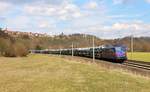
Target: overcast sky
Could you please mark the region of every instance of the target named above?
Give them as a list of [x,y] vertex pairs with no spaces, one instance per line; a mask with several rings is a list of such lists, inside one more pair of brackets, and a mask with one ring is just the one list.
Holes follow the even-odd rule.
[[77,33],[81,33],[92,34],[102,38],[114,38],[127,36],[133,34],[136,36],[150,36],[150,0],[0,0],[0,27],[4,28],[8,26],[8,29],[16,31],[20,31],[46,33],[53,35],[62,33],[68,34]]

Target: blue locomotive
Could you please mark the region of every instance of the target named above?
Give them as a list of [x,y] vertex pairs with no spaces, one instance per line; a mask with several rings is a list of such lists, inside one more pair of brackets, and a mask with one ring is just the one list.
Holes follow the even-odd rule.
[[[126,47],[122,46],[97,46],[99,47],[94,47],[94,52],[95,58],[100,59],[107,60],[115,62],[125,62],[123,61],[127,60],[127,58],[126,51],[127,53]],[[31,52],[36,53],[51,54],[57,54],[66,55],[70,55],[74,54],[72,55],[77,56],[88,57],[92,58],[93,56],[93,47],[88,47],[90,48],[82,48],[66,49],[57,49],[41,50],[31,50]]]
[[109,47],[103,48],[101,54],[102,56],[101,57],[102,59],[111,60],[117,62],[125,62],[123,61],[127,60],[126,48],[123,46],[111,46]]

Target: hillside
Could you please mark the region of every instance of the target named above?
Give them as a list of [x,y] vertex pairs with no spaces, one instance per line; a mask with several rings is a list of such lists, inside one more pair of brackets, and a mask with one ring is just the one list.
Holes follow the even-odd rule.
[[[49,48],[70,48],[73,41],[75,49],[77,46],[77,48],[80,47],[91,47],[92,45],[93,36],[91,35],[86,35],[86,36],[83,34],[74,34],[70,35],[62,35],[56,36],[52,38],[46,38],[48,39],[52,39],[48,41],[45,43],[49,43]],[[95,44],[96,46],[110,44],[114,45],[118,44],[125,45],[128,49],[130,52],[131,39],[132,38],[128,37],[117,39],[110,40],[102,39],[99,38],[94,36],[95,40]],[[150,37],[135,37],[134,40],[134,51],[136,51],[149,52],[150,50]]]
[[[125,45],[128,49],[130,52],[130,37],[127,37],[119,39],[105,40],[107,39],[101,39],[97,37],[92,35],[78,34],[66,35],[62,34],[54,36],[34,36],[30,37],[30,35],[26,34],[19,33],[17,36],[13,36],[9,35],[2,30],[0,32],[0,51],[1,55],[8,56],[20,56],[19,54],[24,54],[22,56],[26,56],[28,52],[28,50],[33,49],[38,49],[38,50],[42,49],[46,49],[71,48],[72,43],[74,44],[74,48],[89,47],[93,46],[92,45],[93,37],[95,38],[95,46],[110,44],[120,44]],[[137,38],[138,37],[134,38],[134,51],[150,52],[150,37],[141,37]],[[20,49],[22,52],[24,53],[20,53]],[[16,52],[15,54],[13,53]]]
[[[150,37],[135,37],[133,40],[134,45],[133,43],[134,47],[134,51],[141,52],[149,52],[150,50]],[[113,43],[110,44],[117,43],[118,41],[118,43],[126,45],[130,51],[131,39],[130,37],[126,37],[124,38],[112,40]]]

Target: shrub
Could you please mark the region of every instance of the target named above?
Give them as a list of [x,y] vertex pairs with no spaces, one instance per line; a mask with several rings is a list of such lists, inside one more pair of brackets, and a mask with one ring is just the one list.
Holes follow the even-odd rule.
[[28,54],[28,50],[21,44],[17,44],[19,43],[13,45],[12,44],[9,48],[5,49],[4,56],[9,57],[21,57],[29,55]]
[[38,45],[34,48],[37,50],[42,50],[44,48],[42,46]]
[[18,57],[27,56],[28,52],[28,50],[26,46],[22,43],[17,41],[14,43],[13,43],[8,39],[6,39],[0,38],[0,55],[8,57]]
[[28,52],[28,50],[24,45],[23,43],[15,43],[13,46],[16,56],[21,56],[19,57],[26,56],[27,56]]
[[4,56],[7,57],[16,57],[16,54],[14,48],[11,46],[9,46],[9,47],[5,49]]
[[5,56],[5,55],[10,47],[11,43],[10,40],[2,38],[0,38],[0,54],[4,56]]

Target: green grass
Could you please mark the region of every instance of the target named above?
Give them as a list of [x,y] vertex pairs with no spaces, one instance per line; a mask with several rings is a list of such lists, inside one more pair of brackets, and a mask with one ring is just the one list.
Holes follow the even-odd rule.
[[126,54],[128,55],[128,59],[137,60],[141,61],[150,62],[150,52],[134,52],[132,55],[132,59],[131,57],[131,53]]
[[10,58],[0,57],[0,92],[150,92],[150,79],[148,78],[143,77],[134,75],[120,70],[111,70],[103,68],[94,64],[77,62],[74,60],[70,61],[61,57],[52,56],[44,55],[30,55],[30,56],[22,58]]

